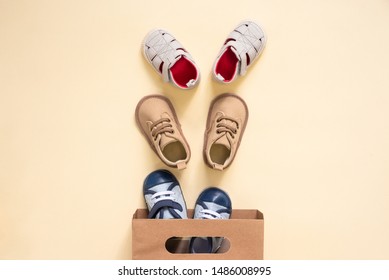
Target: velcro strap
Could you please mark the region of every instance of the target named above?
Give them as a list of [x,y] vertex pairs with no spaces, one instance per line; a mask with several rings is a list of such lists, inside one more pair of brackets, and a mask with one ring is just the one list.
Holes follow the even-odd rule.
[[[230,37],[234,39],[234,40],[229,41],[226,46],[231,46],[235,51],[240,61],[239,70],[240,75],[244,75],[246,72],[249,62],[248,60],[247,62],[247,55],[249,56],[250,62],[250,63],[253,62],[256,57],[257,52],[253,45],[245,38],[240,34],[237,32],[233,32],[232,36]],[[243,43],[242,40],[246,40]]]
[[163,58],[163,62],[162,73],[163,80],[166,82],[170,81],[171,77],[170,76],[170,69],[178,60],[181,56],[188,56],[188,55],[185,51],[181,50],[177,50],[174,52],[174,56],[171,56]]
[[[160,201],[159,201],[153,206],[148,215],[148,218],[155,218],[158,213],[161,209],[165,207],[180,210],[178,211],[183,211],[183,210],[182,206],[178,203],[174,201],[170,200],[162,200]],[[176,211],[170,211],[172,215],[176,214],[177,216],[177,213],[172,213]]]

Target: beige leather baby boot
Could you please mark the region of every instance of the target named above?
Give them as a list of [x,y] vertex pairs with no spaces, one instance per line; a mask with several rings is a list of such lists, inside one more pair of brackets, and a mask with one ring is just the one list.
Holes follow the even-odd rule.
[[137,105],[135,115],[137,124],[153,150],[164,163],[170,167],[181,169],[185,168],[189,160],[191,155],[189,146],[184,136],[174,108],[169,99],[161,95],[150,95],[141,99]]
[[218,170],[222,170],[228,167],[234,159],[238,149],[247,123],[249,113],[247,106],[244,100],[236,95],[227,93],[220,95],[213,100],[210,106],[206,125],[206,129],[204,137],[204,160],[210,167]]

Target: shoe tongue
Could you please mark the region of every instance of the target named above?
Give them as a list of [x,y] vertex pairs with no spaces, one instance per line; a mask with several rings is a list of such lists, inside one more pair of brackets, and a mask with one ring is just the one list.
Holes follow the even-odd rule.
[[227,135],[228,135],[227,133],[223,133],[223,135],[213,143],[218,144],[225,146],[229,151],[231,148],[230,142],[229,140]]
[[165,133],[164,133],[160,135],[160,147],[162,151],[163,151],[165,147],[169,144],[177,141],[178,140],[174,138],[169,135],[168,135]]

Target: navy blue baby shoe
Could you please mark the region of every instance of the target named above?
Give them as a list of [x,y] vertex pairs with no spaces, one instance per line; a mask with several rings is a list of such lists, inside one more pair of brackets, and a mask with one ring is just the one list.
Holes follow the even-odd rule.
[[[232,211],[232,204],[230,199],[227,193],[220,189],[215,187],[209,187],[202,192],[197,199],[194,211],[194,219],[229,219]],[[190,253],[215,253],[220,247],[223,241],[223,237],[192,237],[189,244],[189,249]]]
[[179,182],[173,174],[167,170],[162,169],[154,171],[148,175],[144,181],[143,187],[143,191],[145,199],[149,212],[148,218],[163,219],[187,219],[187,210],[186,205]]

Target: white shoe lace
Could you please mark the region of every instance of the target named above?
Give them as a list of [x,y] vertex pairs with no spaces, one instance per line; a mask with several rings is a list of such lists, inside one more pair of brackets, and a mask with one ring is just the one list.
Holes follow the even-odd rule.
[[163,200],[170,200],[174,201],[176,200],[175,196],[175,192],[171,191],[159,191],[161,192],[157,192],[151,196],[150,201],[155,204],[156,203]]
[[200,211],[200,218],[203,219],[223,219],[223,217],[217,212],[212,210],[206,209],[204,209]]

